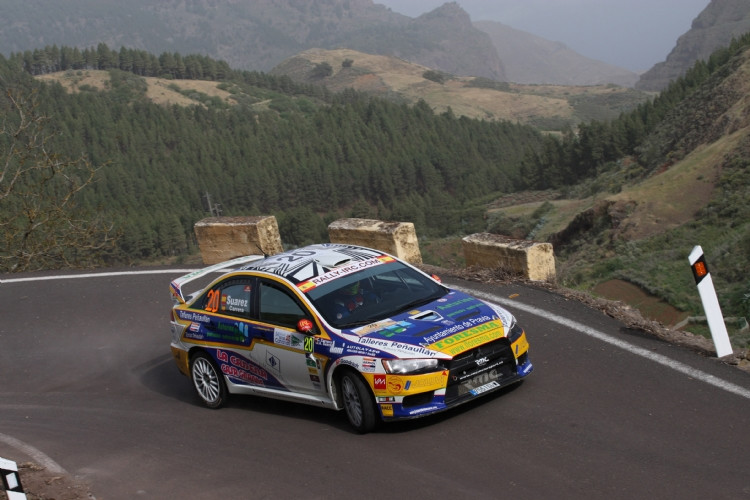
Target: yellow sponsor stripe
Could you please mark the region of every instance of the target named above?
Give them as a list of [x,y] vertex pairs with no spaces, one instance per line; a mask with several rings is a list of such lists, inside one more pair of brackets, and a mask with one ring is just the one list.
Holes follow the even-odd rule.
[[454,356],[477,346],[500,338],[504,336],[504,329],[502,323],[497,320],[493,320],[463,331],[429,345],[428,348],[435,350]]
[[512,345],[513,352],[515,357],[517,358],[524,354],[529,349],[529,345],[528,341],[524,332]]

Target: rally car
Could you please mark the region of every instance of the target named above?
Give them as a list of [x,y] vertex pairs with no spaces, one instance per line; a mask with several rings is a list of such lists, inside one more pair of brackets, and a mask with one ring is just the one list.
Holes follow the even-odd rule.
[[[419,417],[440,412],[519,381],[532,372],[526,335],[509,311],[448,287],[417,268],[379,250],[343,244],[318,244],[287,251],[270,257],[256,256],[243,257],[202,269],[170,282],[174,305],[171,314],[171,351],[181,372],[190,377],[201,401],[210,408],[222,407],[230,394],[253,394],[345,411],[350,424],[359,432],[368,432],[384,421]],[[187,283],[221,272],[208,286],[188,296],[182,289]]]

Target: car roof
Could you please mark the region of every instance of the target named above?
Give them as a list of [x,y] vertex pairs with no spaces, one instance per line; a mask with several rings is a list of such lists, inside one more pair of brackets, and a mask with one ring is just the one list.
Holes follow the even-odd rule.
[[325,243],[306,246],[287,251],[255,261],[241,267],[240,270],[266,272],[282,277],[295,284],[309,280],[351,263],[361,262],[385,256],[395,259],[382,251],[354,245],[330,243]]

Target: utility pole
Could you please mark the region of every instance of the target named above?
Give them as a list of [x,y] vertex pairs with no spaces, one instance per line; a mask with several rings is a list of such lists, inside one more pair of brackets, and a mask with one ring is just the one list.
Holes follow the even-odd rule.
[[211,216],[218,217],[220,216],[222,211],[221,209],[221,205],[217,203],[215,204],[212,203],[210,193],[206,192],[205,197],[207,201],[208,206],[208,210]]

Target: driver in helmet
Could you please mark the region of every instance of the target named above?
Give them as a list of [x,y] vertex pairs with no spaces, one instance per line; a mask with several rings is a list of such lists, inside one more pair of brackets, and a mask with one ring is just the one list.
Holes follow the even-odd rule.
[[337,320],[347,316],[360,307],[368,303],[377,302],[377,296],[370,291],[364,289],[361,285],[360,280],[339,289],[335,301],[334,299],[335,309],[334,313]]

